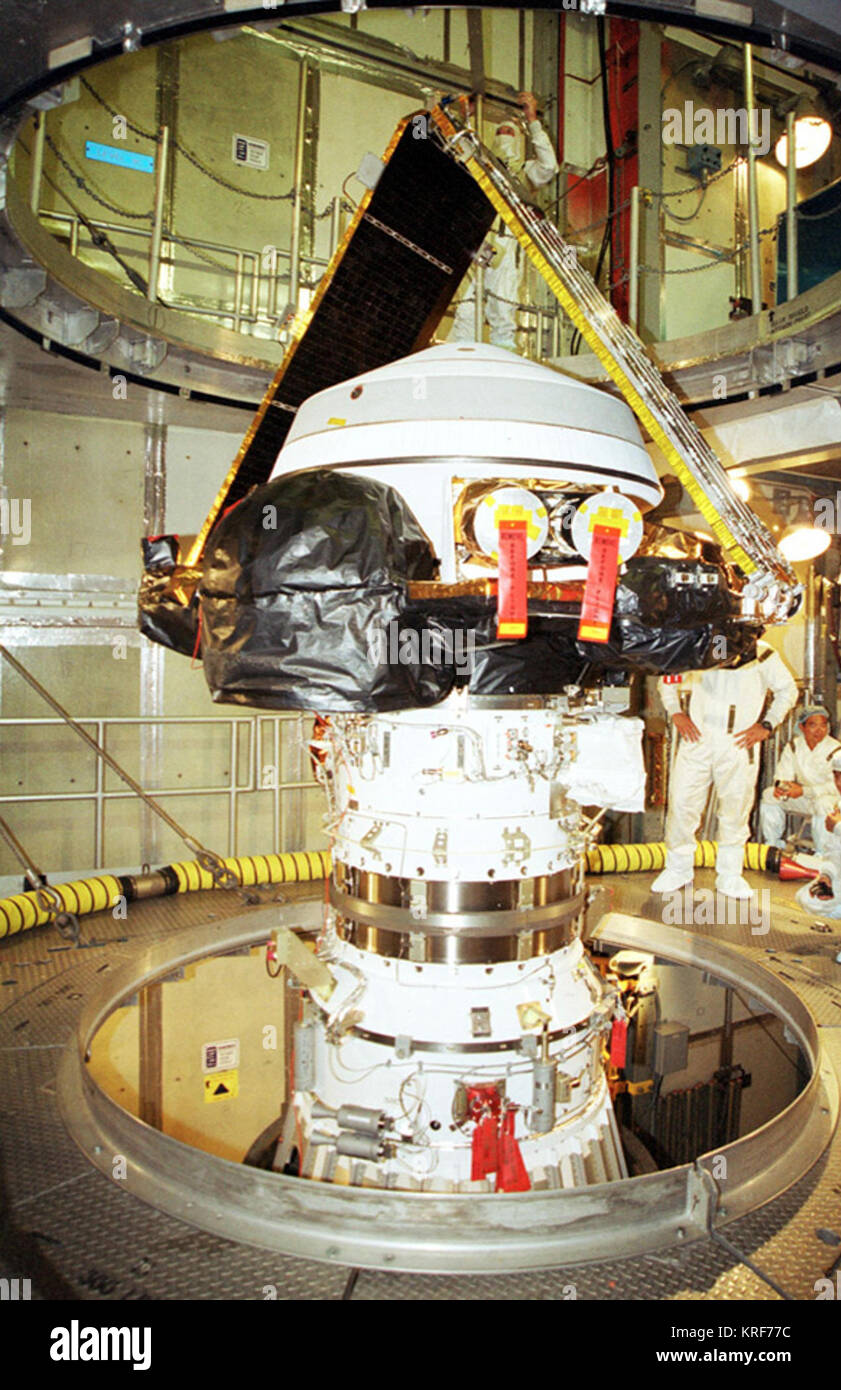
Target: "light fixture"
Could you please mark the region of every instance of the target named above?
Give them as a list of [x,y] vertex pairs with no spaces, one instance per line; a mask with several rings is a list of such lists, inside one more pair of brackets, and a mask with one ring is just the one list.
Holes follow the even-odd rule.
[[778,548],[788,561],[792,563],[811,560],[825,552],[829,546],[831,539],[831,532],[827,529],[799,523],[787,527],[778,543]]
[[750,484],[747,478],[738,474],[731,474],[730,479],[733,489],[738,496],[746,502],[750,500],[751,494]]
[[[798,169],[810,166],[822,156],[828,148],[832,137],[832,128],[828,121],[817,115],[798,116],[795,122],[795,165]],[[786,167],[788,158],[788,143],[787,136],[784,132],[775,144],[775,155],[779,164]]]

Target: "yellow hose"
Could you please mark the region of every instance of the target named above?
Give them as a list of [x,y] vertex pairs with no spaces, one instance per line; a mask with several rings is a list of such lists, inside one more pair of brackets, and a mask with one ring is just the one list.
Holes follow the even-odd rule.
[[[215,887],[211,875],[193,860],[170,865],[146,875],[118,877],[108,874],[53,886],[66,910],[80,916],[111,908],[122,898],[128,901],[175,892],[180,893],[205,890]],[[331,870],[331,854],[327,851],[298,852],[228,858],[222,862],[235,873],[242,887],[287,882],[306,882],[325,878]],[[51,915],[40,905],[36,892],[25,892],[0,901],[0,939],[46,923]],[[137,884],[157,877],[162,881],[158,891],[137,892]]]
[[[54,890],[61,899],[65,910],[80,916],[105,909],[113,905],[124,894],[120,878],[110,875],[103,875],[94,878],[56,885]],[[42,925],[49,920],[49,915],[40,904],[35,892],[25,892],[0,901],[0,938]]]
[[[645,872],[659,870],[665,866],[666,844],[661,842],[634,844],[609,844],[597,846],[586,852],[587,872],[591,874],[620,873],[641,871]],[[744,858],[744,867],[754,870],[766,870],[769,853],[779,854],[773,847],[766,844],[747,843],[745,847]],[[716,862],[717,842],[707,840],[696,843],[694,864],[699,868],[713,868]]]
[[[241,887],[287,882],[304,882],[325,878],[331,871],[331,856],[329,851],[305,851],[222,859],[223,863],[237,875]],[[178,892],[199,891],[215,887],[210,873],[191,860],[173,864],[171,868],[178,878]]]
[[[114,907],[122,897],[127,901],[172,893],[184,893],[213,889],[214,882],[210,873],[192,860],[173,864],[144,876],[116,876],[108,874],[53,886],[65,909],[79,917]],[[241,887],[288,882],[307,882],[326,878],[332,872],[330,851],[303,851],[297,852],[227,858],[222,862],[237,876]],[[666,847],[664,842],[598,845],[586,853],[587,873],[594,874],[658,871],[664,867]],[[36,892],[26,892],[0,900],[0,939],[47,923],[50,915],[40,904]],[[773,858],[780,853],[770,845],[749,843],[745,847],[744,866],[753,870],[777,869],[775,864],[768,865],[769,853]],[[710,868],[715,867],[717,844],[713,840],[696,843],[695,867]],[[137,892],[138,882],[158,876],[163,885],[155,891]]]

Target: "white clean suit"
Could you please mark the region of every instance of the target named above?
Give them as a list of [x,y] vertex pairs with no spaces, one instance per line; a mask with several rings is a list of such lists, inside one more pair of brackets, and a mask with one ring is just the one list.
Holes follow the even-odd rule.
[[748,750],[737,746],[734,736],[761,720],[769,692],[773,699],[765,717],[775,728],[796,703],[798,693],[794,678],[774,648],[760,641],[756,659],[736,668],[717,668],[685,674],[679,684],[660,682],[660,696],[668,715],[687,712],[702,735],[696,743],[681,737],[674,765],[665,830],[667,853],[665,873],[681,877],[681,886],[693,878],[695,836],[711,784],[715,786],[718,800],[718,838],[717,876],[725,892],[728,880],[741,879],[743,859],[759,766],[759,744]]
[[798,732],[784,750],[779,760],[775,774],[777,780],[783,782],[796,782],[804,788],[801,797],[787,798],[775,798],[773,786],[765,789],[760,806],[760,834],[763,841],[784,848],[786,812],[792,810],[813,816],[826,799],[833,803],[838,798],[831,768],[832,757],[841,749],[841,742],[828,734],[810,749],[803,734]]
[[[493,257],[485,272],[484,281],[486,291],[485,314],[489,327],[491,344],[511,350],[516,349],[517,312],[515,306],[519,299],[520,274],[517,259],[518,242],[500,220],[485,241],[483,250],[492,249]],[[494,154],[503,161],[514,178],[525,179],[535,190],[549,183],[560,170],[550,139],[538,120],[528,124],[528,136],[534,153],[532,158],[524,161],[520,158],[517,137],[497,135],[493,148]],[[471,271],[469,290],[457,307],[449,339],[457,341],[475,341],[475,274]]]
[[832,892],[832,898],[815,897],[810,890],[815,885],[805,882],[797,892],[796,899],[805,910],[816,915],[837,919],[841,917],[841,822],[830,831],[825,828],[825,817],[831,811],[838,812],[841,795],[833,781],[833,797],[825,799],[817,809],[813,823],[815,830],[815,843],[822,857],[818,863],[819,873],[830,881]]

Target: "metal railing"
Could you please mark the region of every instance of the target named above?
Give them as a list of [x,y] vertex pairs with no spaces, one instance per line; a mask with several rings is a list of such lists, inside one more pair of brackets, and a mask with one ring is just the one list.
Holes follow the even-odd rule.
[[[157,279],[149,283],[149,299],[197,316],[212,318],[235,331],[260,336],[253,331],[259,326],[267,327],[277,337],[301,306],[301,297],[312,295],[318,279],[307,280],[301,272],[325,271],[340,237],[339,197],[332,201],[330,257],[308,255],[298,251],[298,273],[293,274],[293,251],[275,246],[256,251],[163,230],[160,249],[154,258]],[[57,228],[68,241],[70,253],[82,260],[81,250],[99,251],[90,237],[90,229],[122,239],[114,245],[124,259],[142,268],[149,262],[149,249],[155,239],[154,229],[94,218],[81,219],[75,214],[41,208],[38,215],[43,225],[55,235]],[[526,354],[540,361],[546,356],[561,356],[563,317],[555,304],[539,304],[527,301],[515,305],[520,319],[519,331],[526,336]],[[206,302],[173,289],[160,291],[160,275],[170,269],[205,275],[209,288],[221,278],[229,283],[215,305]],[[199,258],[202,254],[228,258],[228,263],[213,264]],[[178,255],[178,249],[197,252],[196,259]],[[481,285],[484,305],[493,292]],[[532,276],[526,280],[527,294],[533,294]],[[298,286],[298,302],[291,297],[294,283]],[[466,297],[473,300],[473,287]]]
[[[41,207],[46,120],[36,126],[28,192],[30,208],[49,231],[63,230],[72,256],[89,261],[91,251],[113,257],[122,270],[121,283],[139,293],[145,283],[147,299],[255,336],[284,338],[284,331],[301,308],[306,308],[342,237],[342,210],[348,206],[342,193],[334,196],[315,220],[329,219],[328,255],[320,256],[304,252],[301,247],[303,122],[306,110],[307,63],[301,67],[292,195],[292,219],[288,249],[273,244],[257,250],[180,234],[165,224],[165,180],[172,157],[169,127],[161,126],[157,139],[157,172],[154,210],[148,214],[126,214],[140,218],[141,225],[92,217],[81,213],[51,178],[47,180],[71,210],[64,212]],[[529,274],[526,283],[526,302],[513,302],[523,340],[525,355],[538,360],[563,355],[566,322],[553,299],[545,300]],[[473,285],[466,296],[475,304],[476,336],[482,338],[488,299],[498,298],[485,284],[481,263],[477,263]],[[216,293],[191,296],[178,291],[170,281],[175,269],[203,277]],[[221,278],[230,283],[219,295],[215,282]],[[178,257],[178,249],[194,253],[191,258]],[[279,307],[279,285],[287,288]],[[82,246],[86,234],[90,246]]]
[[[279,776],[282,754],[282,724],[303,724],[304,716],[288,713],[272,715],[225,716],[127,716],[78,718],[78,723],[91,729],[99,746],[106,747],[108,731],[123,727],[143,729],[199,725],[227,729],[229,758],[227,781],[221,784],[147,787],[157,797],[207,797],[227,800],[227,857],[239,854],[239,811],[242,798],[258,793],[272,792],[271,823],[266,828],[266,851],[297,849],[304,846],[289,842],[303,837],[302,798],[307,791],[319,790],[313,779],[281,781]],[[106,842],[106,807],[111,802],[136,800],[133,792],[106,785],[107,770],[101,759],[96,759],[93,788],[79,791],[0,793],[0,805],[29,805],[41,803],[93,803],[95,808],[93,831],[93,870],[107,869]],[[0,717],[0,733],[16,728],[67,727],[60,718]],[[297,807],[283,807],[280,794],[298,792]],[[298,745],[302,752],[306,737],[301,727]],[[297,822],[291,832],[283,820]]]
[[[279,286],[291,284],[291,270],[280,271],[278,262],[290,262],[290,252],[278,247],[258,251],[164,231],[161,240],[161,249],[156,259],[158,271],[179,269],[206,276],[209,282],[222,278],[231,283],[230,293],[225,292],[216,305],[201,304],[189,296],[171,290],[163,294],[150,283],[149,298],[193,314],[211,317],[241,333],[260,322],[279,332],[290,315],[290,301],[284,298],[279,311]],[[51,231],[57,227],[65,232],[71,254],[81,259],[80,247],[89,228],[149,244],[155,235],[152,227],[139,227],[93,218],[86,218],[87,227],[76,214],[40,209],[39,220]],[[147,247],[131,244],[116,246],[125,259],[145,266],[149,258]],[[178,257],[176,248],[228,258],[230,263],[211,264],[198,258]],[[327,257],[310,256],[300,253],[300,266],[324,270],[330,261]],[[99,250],[91,240],[90,250]]]

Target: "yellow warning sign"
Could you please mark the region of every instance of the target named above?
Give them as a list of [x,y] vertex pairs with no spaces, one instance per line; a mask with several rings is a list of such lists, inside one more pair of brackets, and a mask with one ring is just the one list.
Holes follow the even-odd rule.
[[204,1076],[204,1096],[205,1102],[214,1102],[238,1096],[238,1070],[223,1071]]

